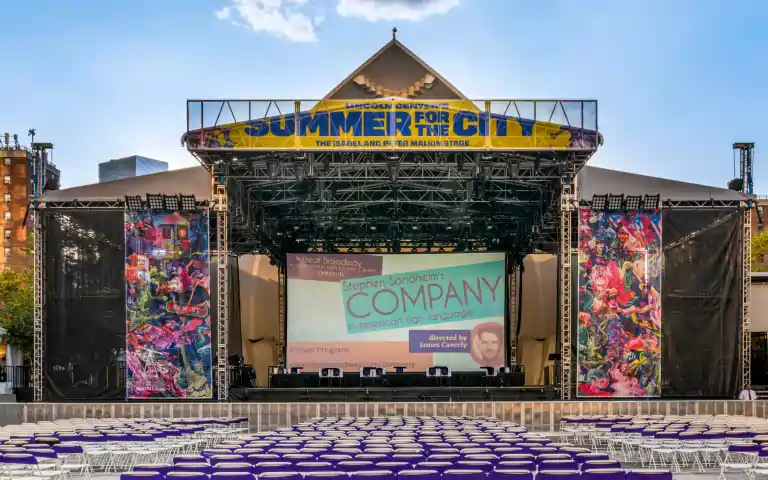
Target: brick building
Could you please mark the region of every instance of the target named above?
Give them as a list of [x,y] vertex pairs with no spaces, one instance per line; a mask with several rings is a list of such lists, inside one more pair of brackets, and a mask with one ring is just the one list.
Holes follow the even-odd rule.
[[[31,219],[27,212],[28,204],[33,194],[33,154],[25,148],[17,146],[7,146],[0,144],[0,209],[0,268],[19,265],[26,261],[30,261],[31,257],[25,256],[20,249],[27,246],[29,231],[27,227],[31,227]],[[47,175],[47,189],[53,190],[58,189],[60,180],[60,171],[49,162],[46,167]]]

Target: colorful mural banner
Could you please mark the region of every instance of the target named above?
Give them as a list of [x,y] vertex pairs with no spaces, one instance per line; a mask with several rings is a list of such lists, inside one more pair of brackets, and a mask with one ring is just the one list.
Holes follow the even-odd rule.
[[212,399],[212,371],[210,293],[209,238],[208,212],[149,212],[127,211],[125,215],[125,261],[127,334],[126,351],[127,377],[126,390],[128,399],[172,398],[177,399]]
[[[593,150],[599,145],[599,136],[596,131],[537,120],[491,113],[481,110],[475,102],[467,100],[439,101],[422,101],[377,99],[357,101],[324,100],[317,103],[308,111],[301,111],[301,105],[296,101],[296,112],[188,131],[184,139],[190,148],[219,148],[275,150],[298,149],[343,151],[376,150],[390,150],[534,149],[541,150],[582,149]],[[202,121],[190,117],[190,124]],[[576,115],[575,122],[584,116]],[[584,109],[583,103],[575,106]]]
[[579,211],[578,285],[577,396],[582,397],[659,397],[661,393],[661,340],[662,221],[660,213],[596,211],[586,208]]

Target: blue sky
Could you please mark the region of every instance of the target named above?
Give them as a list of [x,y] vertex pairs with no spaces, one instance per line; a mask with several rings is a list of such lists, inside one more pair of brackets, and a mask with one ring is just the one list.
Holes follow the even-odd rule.
[[590,164],[723,187],[733,175],[731,142],[756,141],[756,192],[768,193],[768,152],[768,93],[768,1],[652,0],[571,0],[528,2],[510,0],[134,0],[118,2],[91,0],[2,0],[3,26],[0,30],[3,64],[0,80],[0,131],[18,132],[25,140],[28,128],[37,128],[38,139],[53,142],[64,187],[96,182],[98,162],[138,153],[169,161],[173,169],[197,163],[179,144],[185,125],[186,98],[320,98],[391,38],[391,27],[398,26],[398,38],[471,98],[590,98],[599,100],[599,125],[606,142]]

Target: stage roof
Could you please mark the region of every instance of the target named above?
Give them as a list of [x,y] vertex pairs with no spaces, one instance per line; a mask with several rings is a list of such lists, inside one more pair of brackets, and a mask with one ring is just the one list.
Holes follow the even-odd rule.
[[[49,192],[42,196],[41,200],[47,202],[61,202],[118,201],[127,196],[154,194],[174,195],[178,194],[193,195],[199,200],[211,200],[211,178],[203,166],[192,167],[102,183],[81,186]],[[661,200],[686,201],[703,201],[712,199],[722,201],[738,201],[746,198],[740,193],[727,189],[672,180],[602,168],[585,166],[578,176],[578,190],[580,198],[590,200],[595,195],[609,194],[640,195],[660,195]]]

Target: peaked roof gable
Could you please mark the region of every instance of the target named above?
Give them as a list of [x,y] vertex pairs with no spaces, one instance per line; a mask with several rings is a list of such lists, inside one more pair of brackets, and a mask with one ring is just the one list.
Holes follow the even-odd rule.
[[336,100],[390,97],[447,99],[456,99],[467,100],[466,96],[441,75],[395,38],[394,38],[357,68],[338,85],[325,96],[323,100]]

